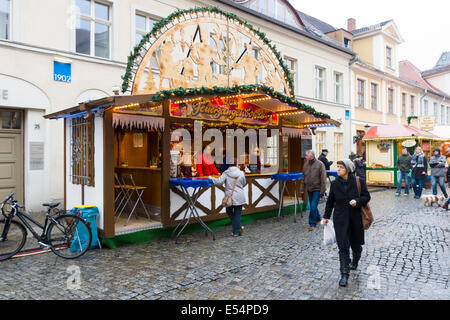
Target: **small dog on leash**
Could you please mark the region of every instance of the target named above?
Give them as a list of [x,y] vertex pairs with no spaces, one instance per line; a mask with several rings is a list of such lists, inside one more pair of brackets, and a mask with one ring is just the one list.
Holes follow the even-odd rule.
[[446,201],[446,199],[444,196],[440,195],[441,196],[435,195],[426,195],[422,196],[422,198],[424,201],[424,205],[432,207],[434,203],[436,203],[438,207],[442,207]]

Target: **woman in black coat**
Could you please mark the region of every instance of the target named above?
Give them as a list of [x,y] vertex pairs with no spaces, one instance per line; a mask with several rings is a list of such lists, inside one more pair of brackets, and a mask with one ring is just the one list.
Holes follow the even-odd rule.
[[[350,270],[356,270],[361,254],[364,241],[364,232],[361,215],[361,206],[367,204],[371,198],[364,179],[360,179],[361,193],[359,196],[356,181],[357,177],[353,174],[354,168],[353,162],[348,159],[337,162],[337,168],[338,176],[331,184],[329,195],[326,205],[325,212],[323,219],[325,226],[333,213],[333,220],[336,237],[336,241],[339,249],[341,279],[339,283],[340,286],[346,286],[348,279]],[[353,261],[350,261],[350,246],[352,249]]]

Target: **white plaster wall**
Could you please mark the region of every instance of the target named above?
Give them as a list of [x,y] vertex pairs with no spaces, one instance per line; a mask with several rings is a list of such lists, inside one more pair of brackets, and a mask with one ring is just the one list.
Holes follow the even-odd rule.
[[104,198],[104,183],[103,176],[104,176],[103,167],[103,118],[96,115],[94,121],[95,125],[94,130],[94,144],[95,182],[95,187],[85,187],[85,205],[94,205],[98,207],[100,213],[97,219],[97,224],[100,229],[103,229],[104,222],[103,217],[103,210],[104,206],[103,202]]
[[[50,179],[52,172],[50,164],[50,154],[47,149],[51,147],[49,144],[50,128],[43,119],[44,110],[27,109],[25,113],[24,138],[24,154],[25,152],[24,163],[25,207],[30,211],[43,211],[42,203],[50,201]],[[30,142],[44,142],[44,170],[30,170]]]
[[438,89],[450,95],[450,72],[448,72],[429,77],[425,79],[432,85]]

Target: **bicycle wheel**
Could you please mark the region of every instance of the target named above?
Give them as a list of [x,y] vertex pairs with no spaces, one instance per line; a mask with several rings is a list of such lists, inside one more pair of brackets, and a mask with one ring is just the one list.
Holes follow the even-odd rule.
[[[0,221],[0,261],[5,260],[11,257],[19,252],[25,244],[26,240],[27,233],[25,227],[21,224],[15,221],[11,221],[7,224],[5,218]],[[4,234],[4,231],[8,231]]]
[[47,239],[51,249],[56,255],[66,259],[73,259],[82,256],[89,248],[91,244],[92,238],[91,230],[89,224],[83,219],[75,215],[67,214],[55,218],[56,222],[52,222],[49,227],[47,233]]

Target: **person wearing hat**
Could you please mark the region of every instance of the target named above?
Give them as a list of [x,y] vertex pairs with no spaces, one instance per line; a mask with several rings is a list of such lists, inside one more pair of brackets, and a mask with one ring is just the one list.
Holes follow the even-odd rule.
[[219,186],[225,185],[225,196],[231,196],[232,200],[232,205],[226,208],[226,212],[230,219],[232,226],[232,236],[235,237],[243,235],[244,228],[241,222],[241,218],[243,205],[247,203],[246,195],[244,189],[244,188],[247,183],[244,173],[237,166],[238,162],[236,158],[231,158],[230,156],[229,167],[222,174],[219,178],[209,177],[213,181],[214,185]]
[[363,156],[359,154],[358,153],[353,161],[355,166],[355,175],[364,179],[365,179],[365,175],[366,163],[363,159]]
[[330,168],[333,163],[333,161],[328,161],[327,157],[328,153],[328,151],[327,149],[323,149],[321,154],[318,158],[318,160],[322,161],[324,164],[326,170],[330,170]]
[[446,157],[442,155],[439,148],[435,148],[433,156],[430,159],[429,164],[431,168],[432,187],[432,191],[433,195],[437,195],[437,184],[439,184],[441,190],[446,199],[448,196],[444,181],[444,177],[446,174],[446,168],[447,164]]
[[411,160],[412,170],[412,176],[413,180],[412,181],[413,189],[415,194],[414,199],[420,199],[422,193],[424,181],[427,173],[428,161],[425,155],[424,155],[420,146],[417,146]]
[[[350,270],[356,270],[362,253],[362,245],[364,245],[364,232],[361,214],[361,206],[365,205],[370,201],[371,197],[366,185],[365,180],[355,176],[353,172],[355,168],[353,162],[349,159],[345,159],[337,162],[337,169],[338,177],[332,181],[323,218],[324,225],[327,225],[328,221],[333,213],[333,220],[339,254],[341,278],[339,282],[339,286],[346,286],[349,276]],[[359,195],[356,178],[360,180],[361,191]],[[350,246],[352,250],[352,260],[350,260]]]

